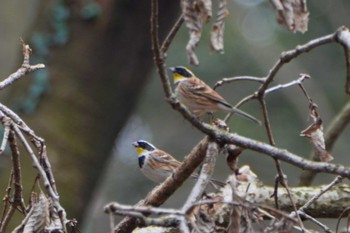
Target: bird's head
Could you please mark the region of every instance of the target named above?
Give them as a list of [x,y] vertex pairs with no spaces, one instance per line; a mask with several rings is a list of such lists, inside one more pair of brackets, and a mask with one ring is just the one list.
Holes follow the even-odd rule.
[[176,84],[181,81],[185,80],[185,79],[193,77],[194,75],[189,69],[183,66],[178,66],[174,67],[170,67],[169,69],[173,74],[173,80],[175,84]]
[[132,144],[135,148],[136,151],[138,155],[142,155],[143,153],[148,152],[155,150],[156,150],[156,147],[150,143],[144,140],[139,140],[137,141],[132,143]]

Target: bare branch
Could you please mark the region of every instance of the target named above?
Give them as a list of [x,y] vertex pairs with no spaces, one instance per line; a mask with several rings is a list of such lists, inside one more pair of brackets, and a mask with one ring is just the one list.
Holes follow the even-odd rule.
[[14,195],[13,199],[12,204],[15,208],[19,207],[22,213],[25,213],[25,207],[23,195],[22,176],[20,160],[20,154],[18,148],[17,142],[15,137],[15,133],[12,129],[9,134],[9,143],[12,153],[12,161],[13,165],[12,165],[14,180]]
[[192,190],[190,195],[188,196],[187,200],[181,209],[185,212],[190,208],[202,197],[203,193],[205,190],[210,181],[210,179],[214,171],[214,167],[216,162],[216,157],[218,156],[219,152],[219,147],[216,142],[209,142],[208,145],[205,157],[200,174],[197,181]]
[[287,51],[282,53],[279,60],[276,63],[272,69],[271,69],[266,77],[266,82],[262,85],[261,86],[258,91],[258,96],[262,95],[263,92],[265,92],[270,83],[273,81],[277,73],[281,68],[283,65],[298,57],[300,55],[308,52],[315,48],[316,48],[322,45],[330,43],[335,42],[335,39],[336,33],[335,33],[315,39],[303,45],[298,45],[295,49]]
[[238,77],[224,78],[216,82],[216,83],[213,88],[214,90],[218,87],[224,84],[227,84],[236,81],[255,81],[260,83],[264,83],[266,80],[267,79],[258,77],[244,76],[240,76]]
[[10,119],[7,117],[1,112],[0,113],[0,119],[4,128],[3,138],[1,144],[0,149],[0,153],[1,155],[4,151],[5,150],[8,139],[8,138],[10,131]]
[[104,208],[104,212],[107,213],[112,213],[115,215],[127,215],[127,214],[135,212],[140,213],[144,215],[152,214],[159,215],[172,215],[183,216],[186,214],[182,211],[176,210],[156,207],[158,208],[147,206],[139,206],[123,205],[116,202],[114,202],[107,204]]
[[163,89],[165,93],[165,98],[169,98],[173,95],[170,83],[165,67],[165,63],[163,51],[161,50],[159,46],[158,25],[158,1],[156,0],[152,0],[151,3],[151,31],[152,49],[154,56],[153,58],[163,85]]
[[183,15],[181,15],[174,25],[165,39],[162,44],[160,49],[161,53],[165,54],[169,47],[173,39],[177,33],[184,21]]
[[[288,88],[295,85],[300,85],[302,84],[304,80],[312,78],[309,75],[305,74],[300,74],[298,79],[296,80],[294,80],[288,83],[284,84],[277,85],[266,90],[265,94],[267,94],[284,88]],[[304,90],[303,88],[304,93],[307,93]]]
[[345,56],[346,64],[346,79],[345,90],[347,94],[350,94],[350,51],[350,34],[349,29],[344,26],[337,30],[336,38],[339,43],[343,46]]
[[23,52],[24,58],[22,66],[14,73],[12,74],[7,78],[1,82],[0,83],[0,90],[1,90],[12,84],[14,82],[27,74],[36,70],[45,68],[45,65],[43,64],[31,65],[29,63],[29,55],[31,51],[30,46],[23,43],[22,44],[23,48]]

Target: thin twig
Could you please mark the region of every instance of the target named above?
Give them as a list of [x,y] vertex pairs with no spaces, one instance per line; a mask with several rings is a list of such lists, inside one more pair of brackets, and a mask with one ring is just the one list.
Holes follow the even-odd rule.
[[342,182],[343,178],[339,176],[337,176],[331,183],[324,188],[322,189],[315,195],[306,203],[303,206],[299,208],[299,211],[305,212],[305,208],[306,209],[318,199],[319,199],[319,197],[325,193],[336,185]]
[[335,39],[336,33],[331,33],[333,34],[328,35],[312,40],[307,43],[303,45],[298,45],[295,49],[287,51],[282,53],[279,60],[275,63],[274,67],[271,69],[266,77],[266,81],[264,83],[259,89],[257,95],[258,96],[262,95],[267,89],[270,84],[274,79],[276,75],[282,66],[287,63],[296,58],[300,55],[308,52],[315,48],[316,48],[322,45],[330,43],[335,42]]
[[9,143],[12,154],[12,160],[13,166],[12,164],[14,175],[14,195],[13,199],[12,204],[15,208],[19,207],[22,213],[25,213],[25,207],[23,195],[22,176],[21,168],[20,159],[19,160],[20,154],[18,148],[17,142],[15,137],[15,133],[12,129],[9,134]]
[[184,212],[183,211],[157,207],[145,206],[136,206],[126,205],[120,204],[116,202],[112,202],[105,206],[104,209],[105,213],[112,213],[115,215],[124,215],[124,213],[129,212],[138,212],[144,214],[148,214],[163,215],[170,214],[174,215],[183,216]]
[[219,153],[219,147],[217,143],[215,142],[210,142],[208,145],[204,161],[202,166],[201,171],[196,183],[182,208],[183,211],[185,212],[195,203],[199,201],[203,194],[206,188],[209,183],[212,176],[214,172],[214,168],[216,161],[216,159]]
[[296,80],[294,80],[288,83],[284,84],[277,85],[266,90],[265,94],[269,94],[270,93],[284,88],[288,88],[295,85],[300,85],[302,84],[304,80],[312,78],[309,75],[305,74],[300,74],[298,79]]
[[[52,171],[50,162],[47,156],[47,153],[46,146],[44,143],[44,141],[41,141],[40,146],[37,148],[39,151],[40,165],[41,163],[45,171],[47,177],[49,181],[51,186],[55,192],[55,193],[59,193],[57,191],[56,184]],[[33,143],[34,145],[36,144],[34,143]]]
[[165,93],[165,97],[169,99],[172,95],[172,91],[170,83],[165,67],[165,61],[163,52],[160,49],[159,45],[158,26],[158,1],[156,0],[152,0],[151,3],[151,31],[152,49],[154,57],[154,62],[156,65],[160,78],[162,79],[163,89]]
[[261,107],[263,111],[264,124],[268,138],[269,142],[269,144],[274,146],[275,145],[275,141],[274,140],[272,131],[268,114],[267,106],[265,100],[265,98],[259,98],[259,100]]
[[10,204],[9,209],[4,217],[3,221],[0,228],[0,233],[2,233],[6,232],[6,229],[8,225],[9,224],[11,219],[14,214],[16,209],[15,209],[13,205],[11,205]]
[[214,90],[218,87],[224,84],[227,84],[236,81],[255,81],[260,83],[264,83],[266,80],[266,78],[257,77],[247,76],[240,76],[238,77],[234,77],[224,78],[216,82],[213,88]]
[[170,45],[174,38],[184,21],[183,15],[181,15],[175,23],[174,25],[165,39],[162,44],[160,49],[161,53],[165,54],[167,51]]
[[7,117],[1,112],[0,113],[0,119],[4,128],[3,138],[1,144],[0,149],[0,153],[1,155],[4,151],[6,147],[7,141],[8,143],[8,138],[10,130],[10,119]]
[[59,202],[59,197],[55,190],[51,185],[49,178],[47,177],[44,169],[41,165],[38,159],[30,146],[19,128],[15,125],[13,125],[14,130],[22,143],[24,147],[30,156],[34,163],[34,169],[35,167],[38,171],[46,189],[48,194],[51,198],[53,202],[53,208],[55,208],[60,218],[61,223],[63,231],[63,232],[67,232],[66,227],[67,220],[65,211],[62,207]]
[[336,41],[340,44],[342,45],[344,51],[346,68],[346,78],[345,91],[349,96],[350,92],[350,33],[349,29],[344,26],[343,26],[339,28],[336,33]]
[[314,223],[320,227],[325,231],[323,232],[330,233],[334,233],[328,226],[322,223],[316,219],[309,215],[303,212],[301,213],[299,213],[302,218],[310,221]]
[[14,172],[12,169],[11,172],[10,176],[6,190],[5,195],[2,200],[3,200],[3,209],[1,214],[0,225],[0,232],[3,232],[2,229],[6,229],[8,222],[10,219],[7,215],[9,206],[10,202],[10,198],[12,189],[12,186],[14,178]]
[[29,63],[29,55],[31,51],[30,46],[23,43],[22,42],[24,60],[22,65],[16,72],[12,74],[7,78],[1,82],[0,83],[0,90],[1,90],[12,84],[14,82],[29,73],[37,70],[45,68],[45,65],[43,64],[31,65]]
[[52,188],[44,170],[40,164],[38,159],[30,146],[22,133],[17,126],[14,125],[13,128],[26,150],[30,156],[34,163],[34,166],[38,171],[40,175],[43,180],[44,185],[48,192],[48,193],[53,200],[54,201],[60,200],[59,199],[59,197]]

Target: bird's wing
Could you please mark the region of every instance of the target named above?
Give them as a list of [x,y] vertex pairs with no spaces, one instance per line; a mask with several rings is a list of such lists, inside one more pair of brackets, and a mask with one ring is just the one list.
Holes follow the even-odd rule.
[[166,166],[170,166],[171,167],[176,168],[182,164],[174,158],[169,154],[164,151],[157,149],[159,150],[152,151],[152,153],[150,154],[155,161],[156,159],[157,163],[158,163],[166,167]]
[[189,86],[190,91],[194,94],[200,96],[204,97],[211,101],[219,103],[229,108],[232,108],[232,106],[228,103],[226,101],[223,97],[211,88],[205,83],[199,79],[194,77],[188,80]]

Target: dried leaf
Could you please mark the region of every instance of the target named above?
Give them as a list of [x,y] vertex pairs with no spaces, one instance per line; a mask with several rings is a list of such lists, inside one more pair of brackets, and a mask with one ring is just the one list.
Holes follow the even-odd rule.
[[[224,201],[228,202],[232,200],[226,200],[227,196],[220,193],[212,193],[209,195],[204,196],[201,200],[203,202],[209,202],[211,201],[215,203],[209,204],[198,205],[194,207],[189,214],[189,219],[193,228],[192,233],[209,232],[223,232],[227,227],[227,222],[224,218],[231,210],[231,206],[221,203]],[[228,187],[226,187],[226,185],[224,189]]]
[[[198,44],[201,38],[202,33],[203,25],[209,21],[212,16],[212,0],[181,0],[181,6],[186,26],[188,28],[190,36],[189,40],[186,46],[187,56],[190,64],[195,65],[199,64],[198,58],[195,53],[195,48]],[[211,48],[215,51],[223,52],[224,46],[224,20],[228,15],[227,4],[227,0],[219,0],[218,5],[218,9],[216,21],[213,25],[210,36],[210,44]]]
[[307,31],[308,27],[308,20],[309,13],[307,9],[306,2],[306,0],[270,0],[271,3],[276,11],[276,16],[278,23],[294,33],[298,31],[302,32],[303,33]]
[[244,148],[231,144],[229,145],[227,145],[225,149],[226,159],[227,164],[234,173],[236,173],[238,169],[237,164],[238,160],[238,156],[241,154],[244,149]]
[[325,149],[325,142],[324,137],[322,120],[320,116],[319,116],[317,112],[316,105],[314,105],[314,104],[310,106],[310,116],[313,120],[313,122],[309,127],[302,131],[300,135],[309,138],[310,142],[314,148],[315,152],[321,162],[328,162],[332,160],[333,160],[333,158],[331,154]]
[[38,200],[32,200],[32,207],[30,211],[24,221],[25,221],[24,226],[23,233],[41,233],[45,232],[47,226],[49,221],[49,202],[45,195],[42,193],[40,193]]
[[200,40],[202,32],[203,20],[203,15],[202,15],[200,10],[204,10],[200,8],[199,8],[196,0],[182,0],[181,3],[182,11],[183,13],[186,26],[189,30],[190,38],[186,46],[187,54],[188,59],[190,64],[194,65],[198,65],[199,63],[198,59],[194,51]]
[[210,35],[211,49],[218,52],[223,52],[224,48],[224,22],[225,18],[229,15],[229,12],[227,8],[227,0],[220,0],[219,3],[216,21],[213,25]]
[[197,3],[196,3],[199,10],[200,14],[202,18],[202,22],[206,22],[205,23],[209,22],[209,21],[212,16],[212,1],[210,0],[196,0]]
[[62,228],[63,229],[61,220],[57,212],[57,210],[54,206],[52,201],[50,201],[49,209],[50,211],[50,219],[49,226],[46,228],[48,232],[62,232]]
[[251,170],[249,165],[245,165],[240,168],[236,177],[238,182],[243,183],[250,183],[254,182],[257,178],[257,175]]

